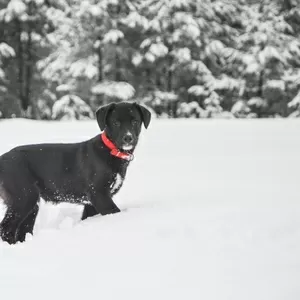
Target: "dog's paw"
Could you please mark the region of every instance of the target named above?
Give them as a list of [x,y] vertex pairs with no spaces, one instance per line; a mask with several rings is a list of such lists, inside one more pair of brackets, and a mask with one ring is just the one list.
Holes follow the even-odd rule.
[[15,231],[9,230],[6,229],[0,226],[0,236],[3,241],[8,243],[9,244],[15,244],[16,242],[16,235]]

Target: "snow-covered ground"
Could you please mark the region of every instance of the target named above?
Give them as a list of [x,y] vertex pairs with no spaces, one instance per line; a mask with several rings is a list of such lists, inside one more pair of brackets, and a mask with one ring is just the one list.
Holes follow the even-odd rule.
[[[34,235],[26,243],[13,246],[0,242],[0,299],[29,299],[34,300],[73,299],[143,299],[268,300],[300,300],[300,193],[299,189],[300,167],[300,120],[239,120],[180,120],[174,121],[155,121],[143,135],[122,190],[116,197],[116,202],[124,210],[120,214],[102,217],[98,216],[79,223],[81,208],[65,205],[55,207],[48,204],[42,206]],[[86,140],[99,132],[95,122],[71,122],[49,123],[19,120],[0,122],[0,152],[2,153],[19,144],[42,142],[68,142]]]

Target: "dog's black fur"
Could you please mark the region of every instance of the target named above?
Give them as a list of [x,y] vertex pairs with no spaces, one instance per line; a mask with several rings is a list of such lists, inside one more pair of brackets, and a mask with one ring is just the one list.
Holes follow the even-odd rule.
[[[41,196],[44,200],[56,203],[65,202],[84,204],[83,219],[99,214],[103,215],[115,213],[120,211],[111,198],[120,188],[125,176],[129,161],[111,155],[109,150],[104,144],[99,135],[89,140],[81,143],[67,144],[42,144],[22,146],[13,149],[0,157],[0,195],[8,209],[0,225],[0,234],[2,239],[11,244],[25,241],[26,233],[32,233],[39,207],[39,200]],[[96,113],[97,121],[101,130],[104,130],[108,138],[116,145],[119,150],[133,153],[138,141],[142,123],[147,128],[150,122],[151,114],[146,108],[135,103],[112,103],[112,104],[100,107]],[[111,189],[117,179],[118,187]]]

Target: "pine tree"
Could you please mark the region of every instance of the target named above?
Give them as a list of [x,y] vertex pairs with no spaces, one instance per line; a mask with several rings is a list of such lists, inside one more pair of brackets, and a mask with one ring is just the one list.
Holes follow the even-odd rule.
[[50,1],[34,0],[10,0],[4,6],[2,5],[0,12],[0,20],[4,34],[5,41],[13,48],[16,55],[14,60],[5,68],[10,79],[10,83],[8,86],[8,92],[20,100],[20,106],[23,112],[29,115],[35,114],[33,110],[35,107],[36,98],[41,89],[41,81],[37,73],[36,64],[40,57],[47,54],[47,34],[53,30],[54,25],[58,9],[51,5]]
[[54,103],[52,111],[52,118],[56,120],[82,120],[89,119],[93,118],[93,113],[90,107],[81,99],[78,96],[74,95],[66,95]]
[[[142,3],[142,12],[149,20],[149,28],[146,39],[140,44],[141,54],[136,58],[137,64],[142,65],[145,70],[144,74],[149,77],[148,83],[150,78],[155,78],[151,88],[169,92],[175,92],[179,97],[181,101],[196,101],[201,109],[208,109],[217,113],[222,111],[222,105],[227,108],[232,106],[232,99],[229,105],[220,94],[227,90],[233,90],[241,86],[241,81],[235,78],[239,75],[231,71],[235,68],[228,68],[228,64],[232,64],[241,58],[240,52],[234,49],[234,40],[242,27],[240,15],[240,6],[234,1],[192,1],[180,1],[149,0]],[[209,113],[206,115],[214,115]]]
[[293,27],[288,20],[290,12],[291,6],[287,5],[292,1],[265,1],[245,7],[243,18],[249,21],[243,34],[237,39],[238,47],[248,54],[244,55],[247,61],[247,65],[243,72],[247,83],[244,96],[248,100],[248,104],[252,110],[259,116],[270,116],[274,115],[287,116],[288,112],[288,102],[287,87],[285,77],[294,66],[299,63],[300,45],[295,39],[294,34],[298,35]]
[[7,94],[7,89],[8,79],[5,73],[4,67],[9,61],[9,60],[15,56],[15,52],[10,46],[3,42],[0,42],[0,118],[3,117],[7,117],[8,115],[7,109],[5,108],[5,104],[6,104],[4,100]]
[[100,0],[71,1],[59,0],[0,0],[0,102],[4,116],[25,115],[37,118],[53,119],[53,104],[63,97],[76,95],[94,110],[102,103],[135,99],[151,107],[160,117],[251,117],[298,116],[299,107],[298,103],[300,84],[300,21],[299,4],[297,0],[225,0]]
[[[42,62],[40,66],[43,71],[43,77],[49,81],[56,79],[55,85],[67,84],[78,95],[87,102],[94,108],[104,101],[111,101],[116,99],[120,99],[124,100],[124,96],[132,97],[135,89],[131,84],[134,83],[132,71],[131,57],[134,51],[134,35],[143,20],[139,16],[135,5],[135,1],[116,1],[109,0],[100,2],[96,1],[75,1],[70,9],[69,17],[64,22],[68,26],[60,27],[54,34],[56,39],[61,41],[51,55]],[[124,91],[123,95],[117,91],[120,89]]]

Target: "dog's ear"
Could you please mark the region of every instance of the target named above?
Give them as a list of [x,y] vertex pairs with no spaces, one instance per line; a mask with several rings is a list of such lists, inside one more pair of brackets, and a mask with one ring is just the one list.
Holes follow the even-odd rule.
[[105,129],[107,122],[107,117],[109,112],[112,111],[115,106],[115,103],[111,103],[107,105],[105,105],[99,108],[96,112],[96,118],[99,126],[102,131]]
[[151,119],[151,114],[149,110],[143,106],[136,103],[134,103],[138,109],[138,110],[140,114],[145,127],[147,129],[150,123]]

